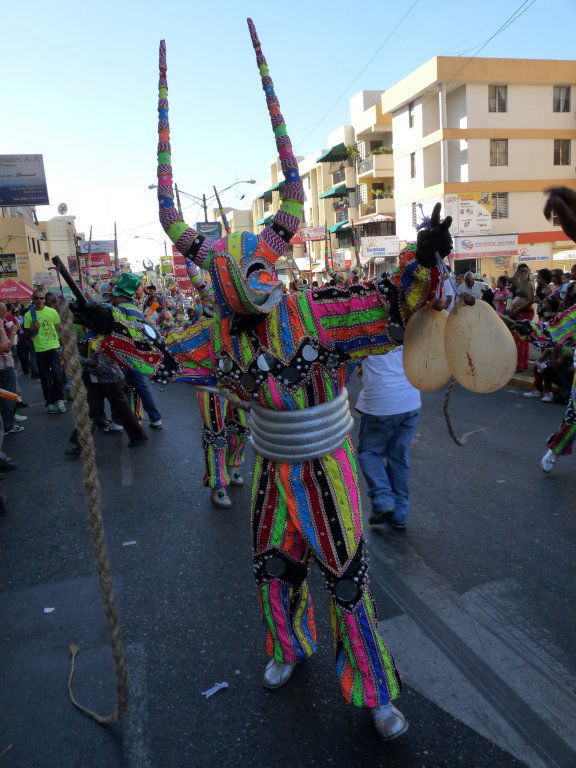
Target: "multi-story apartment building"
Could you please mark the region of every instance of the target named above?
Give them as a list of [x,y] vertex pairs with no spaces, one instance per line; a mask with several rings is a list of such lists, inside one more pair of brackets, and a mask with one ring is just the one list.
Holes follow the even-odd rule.
[[511,271],[519,261],[528,261],[534,270],[543,266],[568,267],[569,255],[561,253],[570,245],[556,222],[547,222],[542,215],[543,190],[550,185],[565,185],[576,188],[575,164],[576,136],[575,109],[576,61],[567,61],[435,57],[381,95],[381,112],[392,116],[394,175],[397,234],[406,241],[415,238],[415,224],[420,220],[419,203],[427,213],[435,201],[443,201],[445,212],[454,216],[455,254],[457,271],[471,270],[492,276]]
[[10,278],[22,280],[30,286],[34,284],[34,277],[37,272],[43,270],[45,263],[50,260],[46,256],[47,251],[42,232],[38,224],[34,207],[0,208],[0,282]]
[[[229,207],[224,207],[223,210],[229,225],[232,233],[239,232],[252,232],[253,228],[252,221],[252,214],[251,210],[237,209]],[[222,231],[224,234],[224,225],[220,214],[220,210],[217,208],[213,210],[213,221],[220,222],[222,225]]]

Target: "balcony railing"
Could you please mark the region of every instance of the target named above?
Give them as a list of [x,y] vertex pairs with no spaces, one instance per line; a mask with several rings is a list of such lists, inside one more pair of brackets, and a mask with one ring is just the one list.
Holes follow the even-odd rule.
[[332,174],[333,185],[336,185],[346,180],[346,171],[345,167],[339,168],[339,170]]
[[358,168],[358,175],[371,171],[374,167],[374,156],[370,155],[369,157],[359,163]]
[[368,203],[363,206],[362,215],[371,215],[376,213],[376,203],[377,202],[373,201],[369,203]]

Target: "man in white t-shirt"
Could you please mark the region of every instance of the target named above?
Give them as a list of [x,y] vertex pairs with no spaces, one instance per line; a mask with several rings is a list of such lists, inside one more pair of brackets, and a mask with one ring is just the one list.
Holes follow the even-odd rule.
[[475,281],[473,272],[466,272],[464,276],[464,281],[458,288],[458,297],[461,297],[466,294],[478,300],[482,298],[482,283]]
[[372,504],[372,513],[368,522],[373,525],[388,523],[397,530],[405,530],[407,523],[410,470],[409,453],[410,444],[416,429],[421,405],[420,392],[409,383],[404,374],[402,358],[403,350],[401,346],[385,355],[369,356],[362,362],[362,372],[363,386],[355,408],[361,413],[360,435],[358,449],[359,462],[368,485],[368,491]]

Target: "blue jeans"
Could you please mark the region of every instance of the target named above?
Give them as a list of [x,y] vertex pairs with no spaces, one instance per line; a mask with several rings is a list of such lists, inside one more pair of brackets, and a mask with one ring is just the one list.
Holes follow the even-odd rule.
[[410,472],[409,447],[417,425],[420,409],[407,412],[385,416],[362,414],[358,450],[359,462],[368,485],[368,493],[371,499],[373,512],[377,513],[394,510],[394,522],[406,523],[409,507],[408,497]]
[[145,376],[140,372],[133,369],[127,369],[125,373],[126,380],[136,391],[141,398],[143,407],[147,413],[151,422],[155,422],[161,420],[161,415],[157,408],[152,395],[147,385]]

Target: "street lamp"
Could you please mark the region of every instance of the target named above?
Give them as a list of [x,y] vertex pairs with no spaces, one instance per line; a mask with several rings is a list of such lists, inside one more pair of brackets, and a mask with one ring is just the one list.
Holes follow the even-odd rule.
[[135,235],[133,239],[147,239],[160,244],[163,244],[165,253],[165,257],[168,258],[167,249],[167,243],[164,239],[164,241],[160,241],[156,239],[146,236]]
[[[178,192],[193,200],[195,202],[203,206],[205,219],[205,222],[208,222],[207,211],[207,203],[216,198],[216,194],[207,197],[204,193],[201,198],[192,194],[186,192],[178,187]],[[218,194],[225,192],[237,185],[243,183],[252,184],[256,184],[256,180],[251,179],[249,180],[239,180],[225,188],[218,191]],[[147,189],[157,189],[157,185],[151,184]]]

